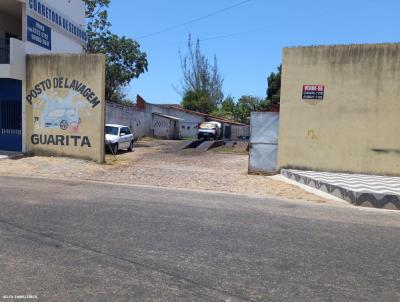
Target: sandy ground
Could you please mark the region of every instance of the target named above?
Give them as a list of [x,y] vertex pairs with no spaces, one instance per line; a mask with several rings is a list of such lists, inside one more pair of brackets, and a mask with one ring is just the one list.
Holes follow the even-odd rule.
[[[325,203],[324,199],[287,183],[275,180],[268,176],[254,175],[247,175],[248,154],[222,153],[217,150],[202,153],[198,153],[193,150],[179,150],[184,142],[180,141],[165,141],[148,139],[137,142],[133,152],[123,152],[117,156],[117,161],[110,155],[106,155],[106,164],[102,165],[87,161],[67,158],[45,157],[25,157],[17,159],[0,160],[0,175],[34,176],[78,180],[90,180],[158,186],[175,188],[194,189],[239,193],[253,196],[276,197],[288,199],[305,200],[312,202]],[[223,147],[221,151],[227,151]]]

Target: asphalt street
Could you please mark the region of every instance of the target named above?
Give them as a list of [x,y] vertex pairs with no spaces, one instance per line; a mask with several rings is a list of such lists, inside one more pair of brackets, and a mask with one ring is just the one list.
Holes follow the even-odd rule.
[[65,181],[25,178],[0,177],[0,300],[12,295],[35,295],[38,301],[361,301],[400,301],[400,213],[395,211],[369,210],[352,207],[248,197],[239,195],[72,181]]

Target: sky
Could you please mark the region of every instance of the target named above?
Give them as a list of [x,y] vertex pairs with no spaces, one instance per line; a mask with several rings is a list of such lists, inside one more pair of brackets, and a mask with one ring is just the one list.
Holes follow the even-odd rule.
[[266,96],[267,77],[271,72],[275,72],[282,59],[282,51],[283,47],[343,44],[400,42],[400,0],[274,0],[144,0],[110,0],[109,17],[112,24],[112,32],[137,40],[141,46],[141,50],[147,53],[149,65],[149,71],[133,80],[126,91],[130,99],[135,100],[138,93],[150,103],[180,103],[182,98],[174,87],[178,87],[182,76],[179,51],[184,55],[187,50],[188,34],[200,39],[202,51],[211,61],[216,54],[220,72],[224,78],[223,93],[237,99],[243,95]]

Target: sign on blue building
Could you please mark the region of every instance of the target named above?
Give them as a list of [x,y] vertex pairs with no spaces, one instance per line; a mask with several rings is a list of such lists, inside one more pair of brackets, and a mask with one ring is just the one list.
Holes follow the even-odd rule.
[[[46,0],[26,0],[26,9],[27,15],[35,18],[35,20],[39,20],[57,32],[68,37],[82,45],[86,45],[88,37],[86,31],[85,26],[72,21],[69,17],[65,15],[60,11],[48,4]],[[57,2],[54,0],[52,0],[48,2]]]
[[27,40],[37,45],[47,49],[51,51],[51,28],[48,26],[38,21],[30,16],[27,16]]

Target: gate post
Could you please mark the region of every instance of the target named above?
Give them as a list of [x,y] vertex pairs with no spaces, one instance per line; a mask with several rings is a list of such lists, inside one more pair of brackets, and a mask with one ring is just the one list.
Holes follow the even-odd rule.
[[251,112],[250,129],[249,164],[248,169],[249,173],[276,174],[277,172],[277,152],[278,146],[279,124],[279,113],[275,112]]

